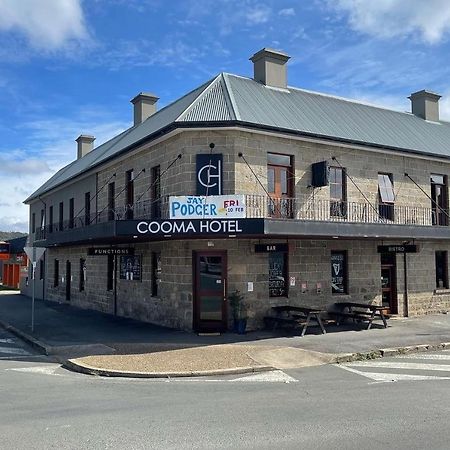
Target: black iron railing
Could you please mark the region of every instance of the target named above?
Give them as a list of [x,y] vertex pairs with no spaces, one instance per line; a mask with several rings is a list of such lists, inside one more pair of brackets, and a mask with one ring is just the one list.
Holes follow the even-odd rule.
[[[376,205],[360,202],[343,202],[310,197],[306,198],[270,198],[260,195],[245,195],[246,218],[267,218],[308,221],[345,222],[351,223],[424,226],[447,225],[449,221],[436,217],[436,213],[432,208],[384,204]],[[169,197],[165,196],[155,201],[148,200],[112,209],[107,208],[96,213],[52,224],[36,230],[35,240],[42,240],[50,233],[56,233],[86,227],[94,224],[117,220],[144,219],[169,219]]]

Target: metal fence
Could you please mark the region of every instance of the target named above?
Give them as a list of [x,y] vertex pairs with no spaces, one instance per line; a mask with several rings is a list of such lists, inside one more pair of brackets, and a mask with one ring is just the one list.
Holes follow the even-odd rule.
[[[418,226],[446,225],[449,221],[437,220],[436,213],[432,208],[381,204],[373,204],[358,202],[343,202],[330,200],[318,199],[311,196],[303,198],[271,198],[260,195],[245,195],[246,218],[269,218],[308,221],[345,222],[351,223],[411,225]],[[88,216],[84,214],[69,220],[54,223],[37,229],[35,233],[35,240],[45,239],[48,233],[67,231],[109,221],[120,220],[144,219],[145,220],[169,218],[169,196],[165,196],[155,201],[148,200],[112,209],[107,208]]]

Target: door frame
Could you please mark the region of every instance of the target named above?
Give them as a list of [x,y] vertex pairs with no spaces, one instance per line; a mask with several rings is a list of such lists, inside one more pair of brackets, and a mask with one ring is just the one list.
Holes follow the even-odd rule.
[[[227,330],[228,326],[227,290],[228,288],[227,284],[228,278],[227,274],[228,270],[227,259],[227,250],[194,250],[192,253],[192,261],[193,275],[192,279],[193,287],[193,330],[201,332],[223,332]],[[222,304],[222,321],[213,321],[209,322],[200,320],[200,307],[198,295],[199,287],[199,281],[198,262],[200,256],[218,256],[222,257],[222,274],[223,292],[224,296]]]
[[[390,270],[391,278],[392,276],[391,282],[391,286],[390,291],[391,293],[389,305],[389,314],[398,314],[398,302],[397,275],[397,271],[396,256],[394,253],[392,258],[393,264],[381,264],[380,269],[380,274],[384,270]],[[383,288],[381,288],[381,293],[383,293]]]

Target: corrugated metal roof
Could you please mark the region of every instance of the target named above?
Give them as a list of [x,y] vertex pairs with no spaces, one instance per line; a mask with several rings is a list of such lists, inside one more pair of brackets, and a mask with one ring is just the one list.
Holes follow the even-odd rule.
[[426,121],[409,113],[394,111],[358,102],[295,88],[281,89],[267,87],[251,79],[229,74],[221,74],[156,113],[140,124],[129,129],[60,170],[26,200],[27,202],[117,155],[128,148],[170,125],[176,123],[241,121],[246,123],[336,139],[356,142],[450,158],[450,123],[441,121],[437,123]]
[[177,120],[177,122],[219,121],[227,121],[236,119],[232,106],[227,93],[225,84],[223,80],[223,73],[217,77],[193,103],[186,110]]
[[450,122],[430,122],[408,113],[400,112],[313,92],[292,88],[285,90],[271,88],[246,78],[229,75],[225,76],[234,95],[240,120],[261,125],[345,140],[415,151],[432,155],[450,157]]

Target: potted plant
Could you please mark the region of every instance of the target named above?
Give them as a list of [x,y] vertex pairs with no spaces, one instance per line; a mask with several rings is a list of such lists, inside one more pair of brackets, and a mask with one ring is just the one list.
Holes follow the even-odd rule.
[[244,296],[240,291],[236,289],[228,297],[232,309],[233,317],[233,331],[239,334],[245,334],[246,327],[247,323],[247,308]]

